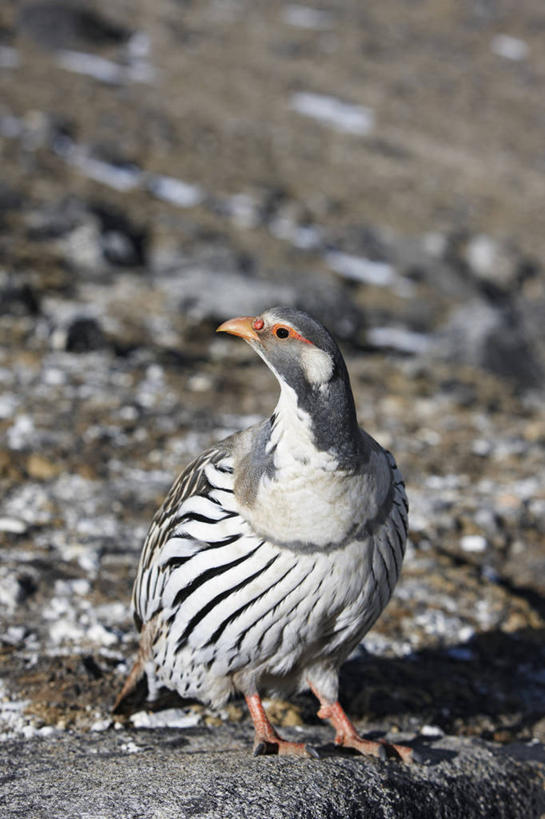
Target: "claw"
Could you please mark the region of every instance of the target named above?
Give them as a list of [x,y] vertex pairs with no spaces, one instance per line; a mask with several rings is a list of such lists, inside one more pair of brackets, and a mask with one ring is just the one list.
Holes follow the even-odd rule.
[[279,737],[257,740],[253,752],[254,757],[265,755],[299,756],[320,759],[319,755],[315,748],[301,743],[291,742],[284,740]]
[[256,731],[253,755],[257,756],[273,754],[319,758],[317,751],[313,748],[302,743],[293,742],[282,739],[276,732],[267,717],[258,694],[245,696]]
[[261,741],[262,742],[257,743],[253,751],[253,756],[256,757],[267,754],[266,753],[266,749],[267,750],[265,742]]
[[350,748],[357,751],[364,756],[374,756],[382,761],[386,761],[388,755],[387,750],[387,746],[379,742],[363,739],[357,734],[351,735],[338,735],[335,740],[336,745],[346,748]]
[[313,758],[318,760],[321,758],[319,753],[317,749],[314,747],[307,744],[306,743],[305,748],[305,749],[308,755]]
[[413,749],[407,746],[391,743],[381,739],[379,742],[386,753],[386,756],[391,756],[400,760],[407,764],[419,761],[415,752]]

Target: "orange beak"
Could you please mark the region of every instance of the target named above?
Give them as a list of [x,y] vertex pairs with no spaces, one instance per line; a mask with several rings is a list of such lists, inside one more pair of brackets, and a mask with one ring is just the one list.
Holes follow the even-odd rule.
[[259,337],[253,328],[253,322],[255,321],[255,317],[247,316],[235,318],[226,321],[217,328],[216,332],[224,332],[241,337],[247,341],[259,341]]

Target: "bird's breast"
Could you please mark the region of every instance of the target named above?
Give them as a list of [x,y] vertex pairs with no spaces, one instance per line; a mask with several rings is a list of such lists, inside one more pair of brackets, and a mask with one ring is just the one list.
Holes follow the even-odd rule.
[[374,512],[371,488],[365,475],[358,476],[335,473],[313,465],[294,462],[292,465],[274,473],[272,478],[264,474],[260,480],[254,502],[250,505],[239,502],[239,512],[259,535],[276,544],[302,550],[314,548],[322,549],[338,547],[363,524],[367,515],[373,516]]

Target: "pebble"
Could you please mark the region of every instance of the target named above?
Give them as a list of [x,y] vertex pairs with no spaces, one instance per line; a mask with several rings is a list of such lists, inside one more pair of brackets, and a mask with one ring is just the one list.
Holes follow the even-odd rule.
[[347,278],[363,283],[383,287],[388,287],[393,285],[397,278],[397,274],[393,267],[389,263],[380,261],[375,261],[365,258],[352,255],[338,251],[331,251],[325,254],[325,262],[336,272]]
[[7,533],[18,534],[22,534],[27,531],[28,525],[25,521],[17,518],[5,517],[0,517],[0,530]]
[[146,728],[150,729],[163,728],[183,728],[195,726],[200,723],[202,718],[200,713],[188,711],[181,709],[170,708],[157,712],[152,712],[140,711],[131,715],[130,720],[135,728]]
[[487,539],[481,535],[465,535],[460,540],[460,545],[463,551],[474,553],[481,553],[486,551],[488,544]]
[[514,61],[519,61],[525,59],[529,54],[529,47],[527,43],[519,38],[504,34],[498,34],[493,39],[491,43],[491,49],[493,53],[506,59]]
[[435,725],[423,725],[420,729],[420,735],[429,738],[438,738],[443,736],[444,732],[439,726]]
[[326,11],[302,5],[292,4],[284,7],[282,11],[282,20],[289,25],[298,28],[307,29],[317,31],[327,31],[332,27],[333,21],[333,16]]
[[335,97],[307,92],[297,92],[290,98],[290,108],[298,113],[308,117],[316,119],[338,131],[354,135],[364,136],[374,129],[375,121],[374,113],[370,108],[345,102]]
[[111,719],[107,718],[108,719],[100,719],[93,722],[90,727],[90,731],[95,732],[102,732],[108,730],[112,726],[113,722]]

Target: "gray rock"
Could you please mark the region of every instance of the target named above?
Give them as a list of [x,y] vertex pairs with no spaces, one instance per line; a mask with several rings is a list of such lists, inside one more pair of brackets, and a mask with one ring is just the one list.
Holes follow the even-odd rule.
[[446,358],[468,363],[494,373],[499,376],[510,380],[522,388],[539,388],[543,382],[543,369],[535,353],[535,345],[525,325],[524,316],[511,306],[501,307],[491,305],[482,300],[474,299],[458,309],[451,315],[448,324],[439,335],[439,350]]
[[18,15],[18,29],[44,48],[54,49],[62,47],[117,44],[125,41],[129,35],[128,30],[91,9],[79,8],[77,4],[55,0],[45,2],[25,4]]
[[538,817],[545,809],[545,753],[542,745],[515,745],[502,748],[475,740],[447,737],[419,746],[426,764],[407,766],[395,761],[383,762],[345,755],[332,748],[322,760],[269,757],[253,758],[244,746],[250,738],[248,728],[226,727],[183,731],[111,732],[98,735],[76,735],[2,744],[0,751],[5,797],[3,816],[64,817],[79,819],[150,817],[222,817],[326,818],[349,817],[383,818],[470,817]]

